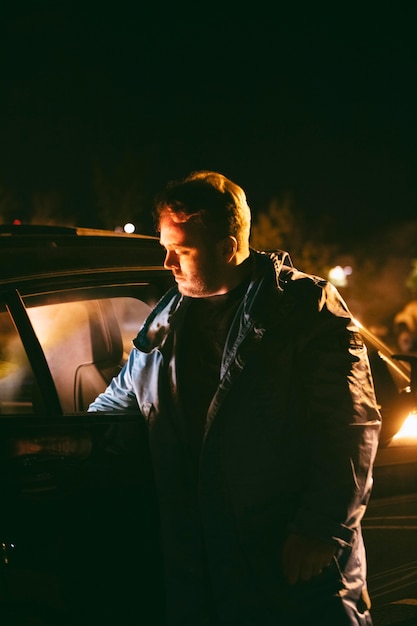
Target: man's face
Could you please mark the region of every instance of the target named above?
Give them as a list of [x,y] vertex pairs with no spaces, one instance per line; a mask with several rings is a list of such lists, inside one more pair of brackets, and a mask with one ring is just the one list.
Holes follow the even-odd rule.
[[228,264],[222,251],[223,247],[223,242],[214,243],[201,225],[192,220],[185,222],[175,222],[172,215],[167,212],[162,214],[160,221],[160,243],[166,250],[164,266],[171,270],[176,281],[181,294],[193,297],[204,297],[224,293],[228,290],[224,284],[225,270]]

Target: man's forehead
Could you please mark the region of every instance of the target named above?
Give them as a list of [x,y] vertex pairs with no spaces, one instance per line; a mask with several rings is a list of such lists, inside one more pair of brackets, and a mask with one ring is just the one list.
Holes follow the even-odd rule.
[[159,227],[160,233],[160,241],[162,245],[175,245],[189,247],[193,247],[197,245],[207,238],[207,232],[201,224],[192,219],[187,221],[175,221],[170,214],[165,214],[161,216]]

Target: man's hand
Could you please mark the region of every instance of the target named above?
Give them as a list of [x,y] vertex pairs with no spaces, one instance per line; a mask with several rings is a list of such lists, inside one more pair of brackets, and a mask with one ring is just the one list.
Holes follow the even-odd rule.
[[284,575],[290,584],[294,584],[300,581],[308,581],[312,578],[321,574],[324,568],[328,567],[331,563],[336,551],[337,546],[333,543],[325,541],[312,537],[295,533],[289,535],[284,545],[282,566]]

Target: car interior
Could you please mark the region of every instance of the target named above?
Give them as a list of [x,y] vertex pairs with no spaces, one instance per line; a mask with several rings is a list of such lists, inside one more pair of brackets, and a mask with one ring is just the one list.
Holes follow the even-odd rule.
[[[46,296],[43,300],[35,299],[36,305],[30,306],[30,298],[27,303],[28,316],[43,350],[56,388],[63,414],[87,411],[89,405],[120,371],[132,346],[132,341],[151,308],[150,304],[136,297],[115,294],[110,297],[107,291],[102,296],[90,298],[84,293],[82,298],[71,299],[68,293],[58,301],[50,302],[51,298]],[[0,412],[10,414],[32,413],[37,410],[39,395],[34,374],[20,339],[7,311],[0,313],[0,328],[3,350],[0,356],[0,385],[1,399]]]

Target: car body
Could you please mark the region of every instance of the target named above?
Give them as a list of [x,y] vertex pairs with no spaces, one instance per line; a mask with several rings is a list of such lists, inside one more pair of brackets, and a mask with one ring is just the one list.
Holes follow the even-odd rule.
[[374,483],[372,495],[362,525],[368,561],[368,585],[371,599],[374,626],[414,626],[417,622],[417,407],[416,395],[417,354],[393,354],[392,350],[370,332],[357,320],[357,324],[367,345],[377,397],[381,407],[382,427],[380,442],[374,465]]
[[[162,294],[174,283],[170,272],[163,268],[164,251],[155,237],[83,229],[19,225],[14,227],[0,226],[0,494],[3,509],[0,521],[0,625],[80,626],[147,623],[156,626],[163,623],[163,599],[157,511],[145,426],[136,413],[87,413],[89,403],[102,391],[123,365],[140,325]],[[375,466],[375,500],[416,493],[417,441],[394,439],[413,406],[409,364],[393,359],[388,349],[363,327],[385,425]]]
[[0,620],[1,626],[35,624],[59,625],[162,623],[163,599],[157,536],[157,515],[145,427],[136,414],[87,414],[88,405],[120,369],[142,320],[172,283],[171,273],[163,268],[164,252],[157,238],[69,228],[18,226],[14,228],[0,227],[0,442],[0,494],[3,509],[0,520]]

